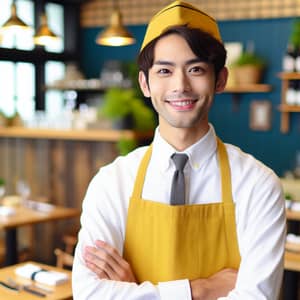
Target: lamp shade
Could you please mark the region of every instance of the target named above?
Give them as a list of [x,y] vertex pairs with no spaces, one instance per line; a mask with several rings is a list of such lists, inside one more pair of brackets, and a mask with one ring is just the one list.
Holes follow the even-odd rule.
[[12,31],[22,31],[24,30],[29,31],[33,29],[24,22],[17,16],[16,4],[12,2],[11,7],[11,15],[7,21],[1,26],[1,32]]
[[96,40],[96,43],[101,45],[112,46],[121,46],[130,45],[136,42],[134,38],[127,30],[123,25],[122,22],[122,18],[121,14],[119,10],[115,9],[112,14],[109,27],[108,27],[101,32],[98,36]]
[[60,39],[54,32],[50,30],[49,25],[48,27],[47,16],[44,14],[42,14],[40,20],[40,26],[34,36],[34,43],[37,45],[41,45],[43,46],[58,42]]

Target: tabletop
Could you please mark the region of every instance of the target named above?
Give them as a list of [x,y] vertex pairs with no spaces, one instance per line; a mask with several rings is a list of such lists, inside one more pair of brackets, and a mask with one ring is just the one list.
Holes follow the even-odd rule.
[[0,269],[0,281],[8,282],[9,278],[12,279],[19,284],[30,284],[37,285],[33,281],[22,278],[15,274],[16,267],[29,263],[34,264],[44,269],[56,271],[66,273],[69,277],[68,281],[59,285],[55,286],[42,285],[40,284],[36,287],[46,288],[48,291],[46,297],[42,297],[34,295],[33,294],[23,290],[17,291],[13,291],[3,287],[0,284],[0,299],[11,300],[15,300],[19,299],[26,300],[33,300],[37,299],[56,300],[69,299],[72,297],[71,276],[71,271],[47,265],[39,263],[29,261],[29,262],[22,263],[3,268]]
[[63,207],[59,206],[54,206],[48,211],[40,211],[23,206],[15,207],[15,214],[8,216],[0,216],[0,229],[5,229],[12,228],[20,226],[27,225],[44,222],[79,216],[81,212],[79,209]]

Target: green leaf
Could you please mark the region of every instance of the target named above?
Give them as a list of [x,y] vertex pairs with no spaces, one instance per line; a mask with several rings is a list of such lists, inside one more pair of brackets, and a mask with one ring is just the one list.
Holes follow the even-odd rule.
[[132,151],[133,150],[138,146],[137,141],[134,139],[127,139],[123,138],[119,140],[117,144],[117,147],[119,151],[120,155],[125,155]]

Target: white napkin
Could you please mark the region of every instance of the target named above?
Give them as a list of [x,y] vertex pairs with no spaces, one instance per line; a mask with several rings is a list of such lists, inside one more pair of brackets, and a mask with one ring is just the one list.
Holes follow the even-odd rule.
[[290,243],[300,244],[300,236],[290,233],[288,235],[287,233],[286,241]]
[[15,215],[16,211],[15,208],[6,206],[0,206],[0,216],[6,217],[10,216]]
[[36,272],[34,276],[34,281],[40,283],[54,286],[62,283],[68,280],[68,275],[64,273],[55,271],[51,271],[45,270],[36,265],[29,263],[25,264],[25,265],[18,267],[15,269],[15,273],[20,276],[28,279],[32,279],[32,275]]

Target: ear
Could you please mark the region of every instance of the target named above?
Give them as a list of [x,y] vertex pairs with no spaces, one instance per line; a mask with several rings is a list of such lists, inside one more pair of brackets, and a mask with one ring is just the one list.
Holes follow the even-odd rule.
[[218,77],[216,82],[215,91],[216,93],[220,93],[224,91],[227,82],[228,74],[228,69],[225,67],[222,68],[218,75]]
[[139,76],[138,78],[140,87],[145,97],[151,97],[150,92],[146,77],[144,73],[145,72],[139,71]]

